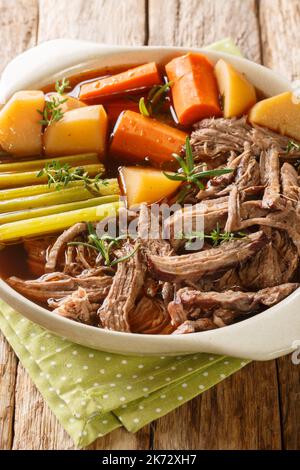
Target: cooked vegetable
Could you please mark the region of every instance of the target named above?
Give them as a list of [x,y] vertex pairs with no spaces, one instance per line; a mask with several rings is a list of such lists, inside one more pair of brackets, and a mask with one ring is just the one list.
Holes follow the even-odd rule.
[[122,186],[127,197],[128,206],[131,207],[142,202],[151,203],[156,202],[172,194],[177,190],[181,183],[177,181],[172,181],[165,176],[164,173],[158,170],[150,168],[132,167],[121,167],[119,171],[122,183]]
[[138,113],[130,111],[126,111],[121,116],[114,130],[110,151],[111,155],[118,157],[125,161],[132,162],[142,162],[147,158],[152,162],[158,164],[173,160],[172,154],[180,151],[185,142],[186,133],[153,119],[144,116]]
[[61,204],[83,200],[89,199],[93,197],[93,195],[87,188],[83,187],[74,187],[72,188],[68,188],[53,192],[43,194],[39,194],[31,196],[12,199],[5,201],[0,201],[0,213],[10,212],[23,210],[27,210],[39,207],[45,207],[53,205]]
[[42,150],[42,127],[40,121],[40,116],[39,112],[43,112],[45,100],[43,91],[18,91],[12,97],[0,111],[0,145],[4,151],[17,156],[39,155]]
[[299,141],[300,139],[300,102],[297,103],[293,96],[292,92],[286,92],[261,101],[256,104],[251,110],[249,114],[249,119],[251,123],[266,127],[281,134],[291,137]]
[[103,97],[113,94],[116,94],[128,91],[151,86],[161,84],[161,78],[157,66],[154,61],[128,70],[124,72],[108,77],[91,82],[83,84],[80,91],[80,100],[86,100]]
[[174,59],[166,65],[166,71],[169,80],[173,82],[172,93],[174,106],[179,122],[183,125],[188,126],[204,118],[215,116],[221,116],[222,112],[220,106],[219,101],[217,84],[213,66],[206,57],[200,54],[189,53],[185,55]]
[[[37,178],[43,177],[47,177],[49,187],[50,186],[54,186],[58,190],[67,187],[69,183],[76,181],[82,181],[84,184],[84,186],[92,191],[94,187],[98,188],[98,183],[106,184],[105,180],[101,179],[102,171],[94,176],[94,178],[91,178],[89,172],[83,167],[79,167],[73,168],[66,163],[62,165],[59,160],[54,160],[50,163],[47,163],[45,167],[37,173]],[[90,165],[91,171],[93,171],[91,167],[93,165]]]
[[4,224],[16,221],[29,219],[46,216],[53,214],[59,214],[65,212],[72,211],[89,207],[99,206],[101,204],[105,204],[118,201],[119,196],[115,195],[105,196],[84,200],[80,200],[68,203],[63,203],[59,202],[59,204],[55,205],[41,207],[35,208],[28,210],[19,210],[15,212],[6,213],[0,214],[0,224]]
[[[42,194],[52,193],[57,191],[54,187],[47,184],[28,186],[10,189],[0,190],[0,201],[5,201],[17,198],[27,197]],[[117,179],[106,179],[104,185],[100,180],[97,185],[98,189],[94,186],[93,189],[94,191],[99,193],[99,197],[100,196],[115,194],[119,194],[120,192],[118,183]],[[84,181],[76,181],[68,183],[68,188],[78,188],[80,191],[84,186]]]
[[[26,161],[21,161],[10,163],[0,163],[0,173],[9,172],[23,172],[31,170],[38,170],[43,168],[47,164],[52,162],[53,158],[42,158],[34,160]],[[80,165],[96,164],[100,162],[96,153],[88,153],[84,154],[66,156],[58,158],[61,164],[68,164],[73,166]]]
[[256,103],[256,92],[254,86],[247,80],[245,76],[237,71],[233,66],[222,59],[220,59],[215,66],[215,72],[220,92],[223,98],[223,112],[225,118],[239,117],[247,113],[252,106]]
[[41,236],[46,234],[64,230],[69,227],[78,222],[87,221],[94,222],[99,221],[107,217],[116,215],[123,202],[116,202],[96,206],[67,212],[18,221],[5,224],[0,226],[0,243],[9,242],[28,237]]
[[95,152],[102,158],[105,149],[107,130],[107,116],[102,104],[75,109],[65,112],[62,119],[48,126],[44,134],[44,141],[45,154],[53,156],[67,155],[71,153],[78,154],[88,152]]
[[[32,184],[42,183],[48,181],[47,175],[44,175],[38,179],[36,171],[28,171],[30,172],[10,173],[0,173],[0,189],[17,187],[18,186],[24,186]],[[104,173],[104,168],[102,164],[96,164],[92,165],[85,165],[81,167],[83,171],[88,173],[90,177],[93,176]]]

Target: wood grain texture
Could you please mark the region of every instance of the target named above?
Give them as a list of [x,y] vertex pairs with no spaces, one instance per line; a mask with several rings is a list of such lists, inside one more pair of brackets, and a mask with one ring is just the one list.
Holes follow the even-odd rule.
[[200,47],[225,37],[231,37],[237,44],[248,58],[256,61],[260,61],[260,43],[257,20],[255,0],[163,0],[149,0],[149,44],[157,44]]
[[161,449],[208,449],[212,450],[263,449],[281,449],[279,407],[277,390],[276,369],[275,362],[267,363],[252,363],[240,371],[190,402],[161,419],[155,424],[154,443],[154,448]]
[[13,450],[26,450],[63,449],[67,450],[75,448],[73,442],[63,429],[44,401],[41,395],[33,384],[27,373],[19,363],[17,378],[15,400],[16,404],[15,411]]
[[72,0],[72,7],[68,0],[40,0],[40,6],[38,40],[39,42],[51,39],[65,37],[73,39],[80,39],[101,42],[111,44],[130,44],[141,45],[145,43],[146,39],[146,4],[145,0],[76,0]]
[[[261,0],[259,6],[259,15],[261,34],[262,55],[264,64],[278,71],[292,80],[300,80],[300,53],[299,49],[300,39],[300,2],[297,0]],[[282,424],[282,432],[283,448],[288,449],[300,449],[300,367],[292,364],[291,356],[287,357],[281,358],[277,361],[279,390],[280,394],[280,403]]]
[[[35,44],[36,39],[38,4],[37,0],[16,0],[8,2],[7,0],[0,0],[0,41],[1,45],[0,52],[0,74],[6,65],[16,54],[20,53],[27,48]],[[13,431],[14,407],[14,394],[17,366],[17,358],[0,332],[0,449],[10,449],[12,445]]]
[[299,47],[300,41],[300,30],[299,26],[300,20],[300,4],[299,0],[260,0],[259,5],[259,16],[261,28],[261,35],[263,63],[286,76],[294,80],[300,78],[300,51]]

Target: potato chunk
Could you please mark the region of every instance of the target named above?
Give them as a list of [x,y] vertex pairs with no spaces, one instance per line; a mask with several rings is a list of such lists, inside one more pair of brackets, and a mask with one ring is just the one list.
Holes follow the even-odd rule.
[[220,92],[223,97],[223,110],[225,118],[239,117],[247,113],[250,108],[256,103],[256,94],[254,86],[240,73],[230,64],[221,59],[220,58],[215,67],[215,72]]
[[12,97],[0,111],[0,145],[4,151],[17,156],[29,156],[40,155],[42,148],[42,128],[40,121],[42,118],[38,111],[43,111],[45,99],[43,91],[36,91],[30,90],[16,92]]
[[120,170],[121,183],[123,190],[127,197],[128,207],[144,202],[149,203],[153,203],[158,201],[165,197],[169,196],[177,190],[181,183],[177,181],[173,181],[167,178],[164,173],[158,170],[150,168],[134,167],[122,167]]
[[300,141],[300,103],[297,103],[291,92],[286,92],[261,101],[256,104],[251,110],[249,116],[250,123],[266,127],[279,133],[290,137]]
[[100,156],[104,155],[107,131],[107,115],[102,105],[94,105],[71,110],[66,112],[62,119],[48,126],[44,134],[44,148],[46,155],[55,156],[95,152]]

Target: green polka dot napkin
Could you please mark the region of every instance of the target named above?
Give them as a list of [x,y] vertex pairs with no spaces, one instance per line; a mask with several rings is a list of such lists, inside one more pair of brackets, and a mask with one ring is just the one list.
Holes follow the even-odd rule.
[[[130,432],[135,432],[148,423],[167,413],[216,384],[244,366],[247,362],[240,359],[223,357],[205,354],[171,357],[129,357],[97,351],[74,344],[45,330],[26,319],[0,300],[0,327],[42,395],[63,426],[73,439],[76,446],[83,447],[118,427],[123,426]],[[238,54],[236,46],[228,39],[209,47],[215,49]]]

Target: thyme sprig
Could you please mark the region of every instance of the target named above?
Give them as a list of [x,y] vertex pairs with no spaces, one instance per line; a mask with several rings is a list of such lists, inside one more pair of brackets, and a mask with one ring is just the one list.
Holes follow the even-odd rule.
[[177,154],[173,154],[173,156],[177,161],[180,167],[178,171],[172,174],[164,172],[165,176],[169,179],[175,181],[180,181],[185,184],[178,196],[177,201],[181,203],[185,196],[193,187],[194,184],[201,190],[205,189],[205,186],[201,180],[204,179],[231,173],[235,170],[229,168],[209,170],[199,172],[195,166],[194,158],[192,149],[189,137],[187,135],[186,139],[185,150],[185,157],[183,158]]
[[218,226],[208,234],[204,232],[193,231],[193,232],[186,234],[182,234],[181,238],[186,239],[187,241],[186,246],[187,250],[191,244],[197,240],[203,240],[207,239],[212,241],[214,247],[219,245],[220,243],[227,242],[234,240],[238,240],[242,238],[247,237],[247,234],[243,232],[236,232],[236,233],[224,231],[226,232],[221,231],[219,224],[216,225]]
[[147,117],[149,117],[159,112],[165,101],[167,97],[167,94],[174,82],[170,81],[162,85],[156,85],[152,87],[148,94],[146,98],[142,96],[139,101],[139,109],[141,114]]
[[63,78],[61,82],[57,80],[55,84],[55,89],[59,96],[59,97],[53,95],[45,102],[44,111],[38,110],[38,111],[42,118],[39,123],[44,126],[48,126],[62,119],[64,114],[62,110],[61,105],[65,103],[68,99],[68,97],[64,97],[62,96],[66,89],[70,88],[69,80]]
[[48,180],[48,187],[54,186],[57,191],[68,186],[69,183],[76,181],[83,181],[85,187],[92,192],[99,191],[99,183],[106,185],[108,184],[108,181],[104,179],[101,179],[101,174],[96,175],[94,178],[90,178],[88,172],[85,171],[83,167],[78,167],[74,168],[67,164],[61,164],[59,160],[54,160],[50,163],[47,163],[43,169],[38,172],[36,176],[39,177],[46,176]]
[[58,94],[63,95],[66,90],[71,88],[69,80],[64,77],[61,81],[61,83],[58,79],[55,84],[55,89]]
[[88,242],[69,242],[68,245],[81,245],[95,250],[100,253],[104,260],[104,265],[112,267],[131,258],[137,251],[139,249],[139,245],[136,245],[132,252],[122,257],[111,259],[111,249],[114,247],[119,245],[122,240],[126,237],[123,235],[117,237],[113,237],[108,234],[104,234],[101,238],[99,238],[94,228],[93,224],[87,222],[88,232]]
[[300,151],[300,144],[297,143],[292,140],[289,140],[289,141],[286,148],[286,152],[287,154],[294,150]]

